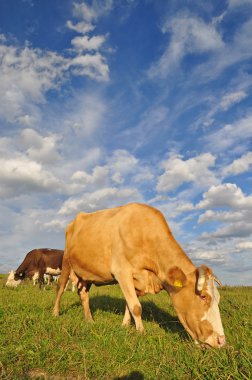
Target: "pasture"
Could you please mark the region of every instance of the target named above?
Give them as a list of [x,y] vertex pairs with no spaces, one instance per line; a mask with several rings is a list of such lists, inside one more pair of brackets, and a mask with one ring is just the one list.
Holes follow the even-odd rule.
[[40,290],[28,281],[16,289],[9,289],[4,286],[6,276],[0,275],[0,378],[7,380],[43,379],[48,380],[151,380],[202,379],[207,380],[252,379],[252,287],[225,287],[220,290],[221,296],[220,308],[228,345],[221,350],[197,348],[178,321],[170,299],[166,292],[141,298],[143,309],[143,321],[146,332],[144,336],[137,332],[133,324],[129,329],[121,327],[125,302],[118,286],[91,287],[91,308],[95,323],[85,323],[78,295],[67,290],[62,298],[61,315],[56,319],[51,315],[55,296],[55,286]]

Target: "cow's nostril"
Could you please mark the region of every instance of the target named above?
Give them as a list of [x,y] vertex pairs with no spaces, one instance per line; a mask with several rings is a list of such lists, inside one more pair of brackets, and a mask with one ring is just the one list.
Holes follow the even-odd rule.
[[221,346],[225,345],[226,339],[225,341],[225,336],[223,335],[219,336],[218,337],[218,344]]

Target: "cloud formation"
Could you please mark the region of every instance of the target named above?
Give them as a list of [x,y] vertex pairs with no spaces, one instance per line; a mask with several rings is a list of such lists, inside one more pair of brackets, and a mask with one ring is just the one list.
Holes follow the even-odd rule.
[[237,175],[248,171],[250,168],[252,164],[252,152],[248,152],[236,160],[235,160],[229,165],[223,168],[223,174],[224,176],[233,175]]
[[153,65],[152,66],[149,71],[149,77],[154,78],[157,76],[164,77],[173,71],[178,66],[179,66],[185,55],[194,53],[199,54],[218,50],[224,47],[224,43],[220,35],[213,24],[207,23],[191,14],[185,12],[167,20],[162,27],[162,31],[164,34],[169,33],[171,36],[167,47],[158,62]]
[[167,160],[162,163],[162,167],[164,168],[164,173],[159,177],[157,187],[157,191],[162,192],[168,192],[174,190],[184,183],[193,182],[204,188],[218,182],[213,173],[208,168],[214,166],[215,161],[215,157],[208,153],[198,156],[194,157],[187,160],[183,160],[182,157],[176,155],[171,157]]
[[235,184],[229,183],[219,185],[215,186],[211,186],[209,190],[203,194],[203,200],[199,202],[200,203],[196,206],[200,209],[206,209],[222,207],[229,207],[235,209],[240,209],[247,208],[252,209],[252,196],[245,196],[241,189]]
[[4,159],[0,159],[0,173],[2,184],[0,192],[0,198],[7,198],[20,195],[25,194],[32,192],[49,192],[54,191],[60,188],[60,183],[58,179],[51,173],[43,168],[40,164],[34,161],[28,159],[24,157],[17,157],[19,158],[6,160]]
[[242,146],[246,146],[248,141],[252,136],[252,127],[251,129],[252,121],[252,116],[250,115],[238,120],[231,124],[227,124],[223,127],[216,131],[211,133],[207,137],[206,135],[205,139],[209,148],[211,146],[214,151],[218,152],[223,151],[231,148],[235,145],[241,144]]

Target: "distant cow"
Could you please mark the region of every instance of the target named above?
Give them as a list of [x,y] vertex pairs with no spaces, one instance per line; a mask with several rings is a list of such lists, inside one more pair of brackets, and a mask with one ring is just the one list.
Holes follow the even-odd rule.
[[61,272],[63,255],[64,251],[63,250],[44,248],[39,249],[35,249],[29,252],[26,256],[22,263],[17,269],[14,274],[14,280],[17,281],[23,280],[26,278],[33,278],[34,282],[37,277],[40,288],[44,281],[44,275],[59,275]]
[[220,297],[214,282],[216,278],[210,268],[202,265],[197,269],[173,237],[165,219],[161,212],[149,206],[140,204],[129,204],[124,206],[90,213],[79,213],[72,223],[67,226],[65,251],[54,309],[54,315],[58,317],[60,300],[72,269],[79,279],[78,291],[87,320],[93,320],[89,306],[89,290],[92,284],[99,285],[112,284],[118,282],[127,302],[122,325],[128,325],[133,315],[137,330],[144,331],[141,317],[142,309],[138,297],[148,293],[157,293],[164,289],[170,294],[175,309],[182,324],[195,341],[219,348],[226,343],[218,306]]

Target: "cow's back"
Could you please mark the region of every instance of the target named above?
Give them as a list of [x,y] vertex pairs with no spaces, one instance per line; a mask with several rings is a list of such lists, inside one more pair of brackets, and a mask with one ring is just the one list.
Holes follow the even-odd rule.
[[62,266],[62,263],[64,252],[63,250],[44,248],[46,249],[41,249],[41,259],[40,257],[41,265],[46,268],[46,272],[53,275],[53,271],[55,270],[55,274],[59,274],[61,270]]

